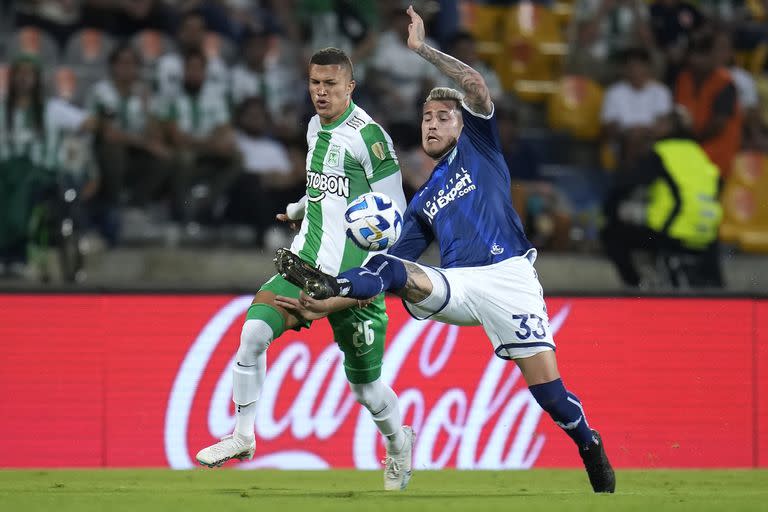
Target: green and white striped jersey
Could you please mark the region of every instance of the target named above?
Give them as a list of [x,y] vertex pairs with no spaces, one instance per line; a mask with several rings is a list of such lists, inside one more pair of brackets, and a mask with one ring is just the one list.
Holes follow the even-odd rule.
[[365,111],[351,102],[341,117],[330,125],[321,125],[319,116],[315,115],[308,124],[307,139],[309,149],[306,162],[307,174],[307,201],[306,212],[299,232],[292,243],[291,250],[313,265],[317,265],[325,272],[335,275],[342,271],[362,264],[370,253],[355,246],[346,236],[344,228],[344,214],[348,204],[361,195],[371,191],[375,183],[396,174],[401,195],[400,169],[390,137]]
[[67,156],[62,154],[64,149],[63,143],[67,134],[78,131],[88,116],[86,112],[59,99],[48,99],[45,103],[42,115],[42,126],[40,130],[35,128],[32,116],[31,110],[15,110],[10,117],[10,124],[7,113],[8,105],[4,102],[0,102],[0,163],[16,158],[28,158],[33,164],[49,170],[55,170],[63,166]]
[[104,114],[114,116],[114,122],[120,129],[130,133],[139,134],[145,130],[150,111],[150,100],[138,90],[132,91],[128,97],[124,97],[120,94],[111,80],[105,79],[96,83],[90,90],[86,100],[86,108],[94,115]]
[[160,107],[159,118],[177,123],[179,130],[197,137],[208,137],[217,127],[230,123],[230,116],[228,104],[222,91],[216,87],[205,84],[197,96],[193,96],[185,92],[181,92],[173,97],[159,100]]

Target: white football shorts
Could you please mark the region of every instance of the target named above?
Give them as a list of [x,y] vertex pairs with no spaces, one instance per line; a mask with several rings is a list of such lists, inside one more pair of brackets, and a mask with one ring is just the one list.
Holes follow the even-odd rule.
[[412,316],[420,320],[430,319],[454,325],[482,325],[493,346],[497,356],[504,359],[526,358],[547,350],[556,350],[549,323],[541,285],[533,265],[537,254],[535,249],[531,249],[523,256],[513,257],[490,266],[442,269],[416,264],[426,273],[433,285],[432,295],[416,304],[403,301],[405,307]]

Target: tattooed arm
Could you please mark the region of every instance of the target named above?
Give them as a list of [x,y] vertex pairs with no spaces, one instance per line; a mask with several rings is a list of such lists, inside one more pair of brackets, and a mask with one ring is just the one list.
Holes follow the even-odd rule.
[[491,113],[493,109],[490,93],[481,74],[468,65],[453,57],[437,50],[425,43],[425,30],[423,20],[410,5],[407,12],[411,18],[411,23],[409,27],[408,46],[423,58],[432,64],[459,85],[465,94],[464,102],[475,114],[487,115]]

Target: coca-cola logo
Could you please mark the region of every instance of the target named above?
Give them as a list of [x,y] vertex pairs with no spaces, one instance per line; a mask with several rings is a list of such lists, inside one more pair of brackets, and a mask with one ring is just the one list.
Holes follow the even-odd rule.
[[[521,469],[533,466],[547,439],[538,429],[543,410],[535,403],[515,365],[495,357],[488,341],[479,331],[434,322],[410,320],[390,329],[381,378],[398,392],[401,410],[418,435],[414,453],[415,467],[433,469],[453,466],[463,469]],[[285,336],[271,350],[267,377],[258,406],[256,426],[257,452],[255,459],[238,465],[243,468],[322,469],[341,465],[365,469],[379,469],[382,452],[381,439],[367,411],[357,405],[348,388],[342,365],[344,356],[330,339],[319,345],[306,339],[307,331]],[[196,404],[207,404],[207,431],[210,443],[234,429],[231,370],[232,360],[212,370],[210,362],[219,350],[235,350],[237,328],[253,297],[241,295],[224,305],[209,319],[190,346],[176,376],[169,396],[164,427],[165,452],[170,467],[182,469],[194,467],[194,453],[202,446],[190,446],[190,421]],[[571,310],[567,303],[550,321],[553,334],[559,330]],[[212,381],[210,396],[197,396],[202,382]]]

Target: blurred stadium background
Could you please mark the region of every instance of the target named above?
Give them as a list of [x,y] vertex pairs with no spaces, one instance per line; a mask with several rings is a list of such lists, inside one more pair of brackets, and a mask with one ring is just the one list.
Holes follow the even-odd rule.
[[[315,48],[338,45],[352,55],[357,83],[354,99],[388,130],[394,140],[409,197],[428,178],[432,165],[419,148],[420,103],[431,86],[448,84],[405,46],[407,3],[391,0],[1,0],[0,5],[0,376],[2,427],[0,467],[191,467],[190,453],[232,428],[228,365],[249,296],[272,272],[273,249],[287,244],[291,235],[273,217],[304,192],[306,123],[313,113],[306,91],[306,62]],[[435,45],[480,69],[494,94],[502,143],[513,180],[511,193],[531,239],[541,251],[536,265],[548,296],[564,372],[588,402],[618,468],[766,467],[768,460],[768,5],[765,0],[444,0],[415,2]],[[394,301],[390,306],[389,376],[398,392],[408,391],[407,416],[430,435],[417,459],[420,468],[579,467],[575,453],[538,416],[515,372],[493,360],[481,330],[412,323]],[[357,420],[358,406],[332,390],[340,362],[327,327],[287,336],[270,351],[272,402],[263,407],[256,467],[376,467],[381,448]],[[697,246],[681,235],[669,245],[651,220],[654,204],[648,193],[655,142],[669,136],[669,120],[680,103],[692,118],[691,135],[717,166],[713,198],[722,214],[700,218],[717,237]],[[620,278],[614,262],[628,255],[637,279]],[[684,166],[683,184],[702,179],[698,168]],[[319,401],[336,413],[318,414]]]

